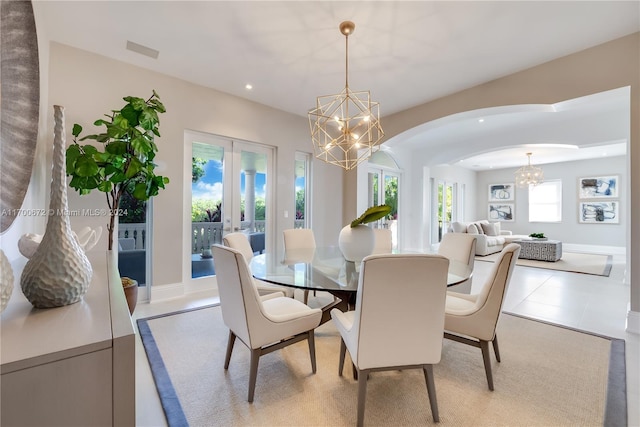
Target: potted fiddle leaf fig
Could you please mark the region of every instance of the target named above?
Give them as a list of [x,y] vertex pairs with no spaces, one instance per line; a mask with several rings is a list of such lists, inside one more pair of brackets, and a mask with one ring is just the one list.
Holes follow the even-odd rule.
[[[95,190],[105,193],[107,200],[109,220],[108,229],[108,249],[113,250],[113,233],[117,218],[121,213],[120,204],[123,194],[128,193],[135,199],[144,201],[158,194],[170,180],[166,177],[154,174],[156,165],[154,161],[158,148],[154,141],[155,136],[160,137],[158,114],[166,111],[155,89],[148,99],[129,96],[122,98],[127,103],[118,110],[112,110],[110,114],[105,114],[105,118],[96,120],[93,126],[105,126],[104,132],[80,137],[83,129],[78,123],[73,126],[73,143],[66,149],[66,174],[72,177],[69,185],[84,196]],[[81,145],[80,141],[93,140],[99,144],[93,145],[89,144]]]

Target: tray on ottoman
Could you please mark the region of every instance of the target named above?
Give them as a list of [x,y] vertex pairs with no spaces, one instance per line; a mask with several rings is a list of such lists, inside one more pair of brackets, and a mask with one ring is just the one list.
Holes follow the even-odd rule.
[[562,242],[557,240],[537,240],[516,240],[512,243],[518,243],[521,247],[519,258],[525,259],[545,261],[554,262],[560,260],[562,256]]

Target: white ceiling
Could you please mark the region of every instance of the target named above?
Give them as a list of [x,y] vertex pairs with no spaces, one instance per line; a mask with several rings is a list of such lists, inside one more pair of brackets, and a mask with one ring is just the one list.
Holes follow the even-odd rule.
[[[385,116],[640,30],[640,1],[497,1],[323,1],[319,2],[303,1],[50,1],[33,1],[40,37],[100,54],[303,116],[314,106],[316,96],[340,92],[344,86],[344,38],[337,27],[342,20],[354,20],[357,29],[349,39],[349,82],[351,90],[371,90],[373,100],[380,101],[383,127]],[[534,121],[540,126],[546,126],[544,120],[554,114],[506,114],[490,126],[510,147],[518,139],[511,128]],[[440,132],[427,127],[413,137],[412,145],[442,137],[443,126],[435,126]],[[125,49],[128,40],[159,51],[158,59],[153,59]],[[478,168],[489,167],[481,158],[475,158]],[[606,136],[600,143],[609,144],[617,138]],[[570,140],[566,135],[559,139],[547,134],[548,139]],[[244,89],[247,83],[254,85],[251,91]],[[459,127],[446,126],[450,131]]]

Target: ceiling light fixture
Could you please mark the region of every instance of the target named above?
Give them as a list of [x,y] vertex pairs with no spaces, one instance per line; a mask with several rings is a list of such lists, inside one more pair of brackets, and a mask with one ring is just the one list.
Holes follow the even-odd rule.
[[340,24],[339,29],[346,39],[345,82],[345,87],[341,93],[317,97],[316,108],[310,110],[308,114],[315,157],[348,170],[352,169],[380,149],[381,140],[384,135],[379,119],[379,103],[371,101],[370,91],[353,92],[349,89],[348,78],[348,37],[355,31],[355,24],[349,20]]
[[528,160],[528,164],[518,169],[515,173],[516,184],[520,187],[527,187],[531,185],[535,186],[543,182],[544,178],[543,170],[541,168],[531,165],[531,157],[532,153],[526,153]]

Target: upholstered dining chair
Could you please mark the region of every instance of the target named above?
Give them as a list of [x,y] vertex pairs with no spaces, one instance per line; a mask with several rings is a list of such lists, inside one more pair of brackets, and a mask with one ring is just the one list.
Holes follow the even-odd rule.
[[248,402],[253,402],[259,360],[261,356],[306,339],[309,347],[312,371],[316,372],[314,329],[320,324],[322,313],[320,309],[312,309],[296,299],[284,297],[281,292],[260,296],[255,287],[245,258],[240,251],[217,244],[212,247],[220,297],[223,320],[229,331],[229,336],[224,365],[224,370],[228,369],[236,337],[251,350],[249,374]]
[[[230,247],[241,252],[248,264],[249,264],[254,255],[254,253],[246,234],[239,232],[229,233],[222,237],[224,246]],[[293,298],[295,289],[276,285],[254,278],[253,280],[257,289],[259,294],[263,295],[275,292],[281,292],[285,294],[285,296]]]
[[500,363],[500,356],[496,332],[496,328],[501,313],[501,309],[521,247],[517,244],[511,243],[504,247],[495,263],[487,280],[477,294],[466,294],[449,291],[446,296],[445,319],[445,337],[459,342],[481,348],[489,390],[494,389],[489,347],[489,341],[493,346],[496,359]]
[[392,241],[392,233],[390,229],[384,228],[374,228],[375,240],[375,244],[373,254],[379,254],[392,253],[393,244]]
[[[310,250],[316,248],[316,243],[313,231],[314,230],[301,228],[302,229],[287,229],[283,231],[285,253],[288,251],[305,249]],[[303,302],[307,305],[309,291],[305,289],[303,296]]]
[[[473,271],[477,238],[474,235],[465,233],[445,233],[442,237],[438,250],[438,254],[442,255],[451,260],[455,260],[467,264],[469,268]],[[451,287],[447,290],[470,294],[472,283],[472,276],[465,281]]]
[[433,419],[437,423],[439,419],[432,365],[440,362],[443,338],[444,310],[449,259],[435,254],[381,254],[366,256],[362,262],[354,311],[343,312],[337,309],[331,310],[331,316],[341,336],[339,375],[342,375],[346,350],[348,350],[358,379],[358,397],[357,426],[363,425],[367,379],[369,373],[374,371],[421,368],[425,377]]

